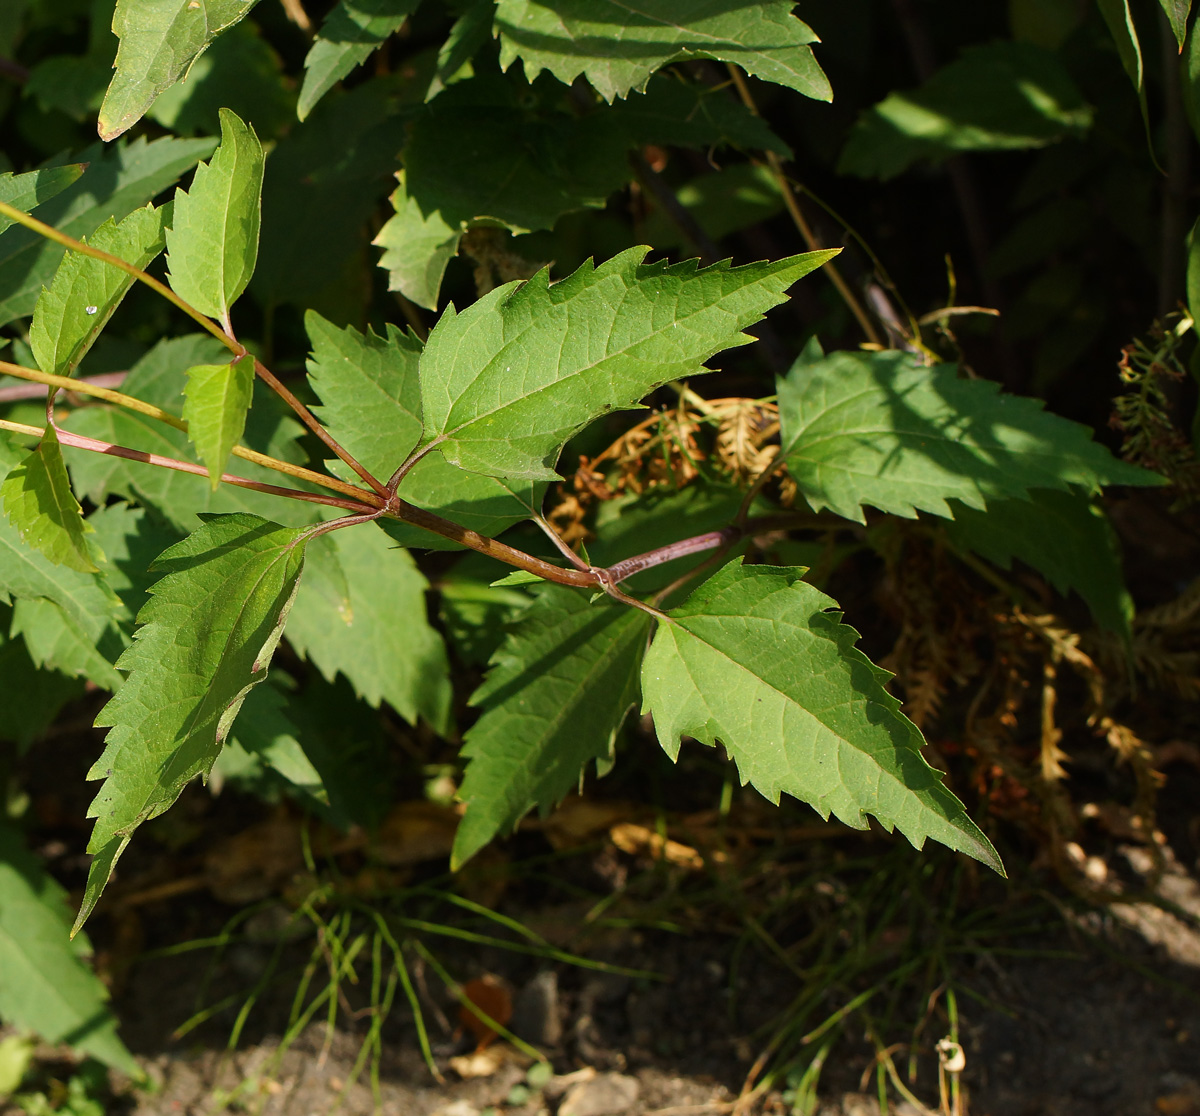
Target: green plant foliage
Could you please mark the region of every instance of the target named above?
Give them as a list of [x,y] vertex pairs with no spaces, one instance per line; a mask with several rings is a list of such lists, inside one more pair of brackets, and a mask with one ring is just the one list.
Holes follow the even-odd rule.
[[[340,672],[351,682],[357,694],[374,707],[384,700],[413,725],[420,715],[442,734],[449,730],[451,694],[444,644],[426,620],[425,593],[429,584],[406,552],[394,549],[384,534],[369,525],[335,532],[327,538],[338,575],[331,592],[326,572],[326,585],[302,583],[288,621],[288,641],[298,653],[308,657],[330,682]],[[348,586],[348,598],[342,595],[341,586]]]
[[[78,161],[87,165],[87,171],[73,184],[41,207],[39,218],[67,235],[78,238],[93,234],[107,219],[119,220],[150,201],[212,151],[214,144],[210,139],[183,140],[167,137],[149,143],[143,138],[106,148],[98,144],[78,153]],[[9,229],[0,241],[0,325],[33,313],[43,286],[50,283],[65,250],[27,229]]]
[[[78,180],[86,168],[83,164],[67,164],[17,175],[7,172],[0,175],[0,200],[19,209],[28,212],[61,192]],[[13,220],[0,214],[0,234],[12,226]]]
[[1129,0],[1098,0],[1098,6],[1111,34],[1123,67],[1138,95],[1143,119],[1148,122],[1148,109],[1145,82],[1143,54],[1136,24]]
[[365,335],[352,328],[340,329],[312,311],[304,321],[313,351],[307,366],[311,384],[325,405],[318,412],[328,430],[376,475],[387,477],[405,460],[418,443],[422,431],[418,366],[422,345],[414,335],[388,325],[385,338],[368,329]]
[[[73,252],[63,256],[50,286],[37,301],[29,333],[30,347],[40,368],[47,373],[71,376],[134,283],[133,277],[104,261]],[[116,225],[110,218],[90,236],[82,240],[143,270],[162,250],[165,243],[165,220],[169,218],[169,210],[150,206],[135,210]]]
[[[716,352],[750,340],[742,330],[783,299],[786,288],[836,253],[813,252],[769,264],[697,268],[695,262],[673,265],[641,263],[647,249],[634,248],[596,268],[586,265],[552,287],[546,270],[523,285],[510,284],[495,290],[458,315],[447,310],[432,333],[420,363],[426,439],[450,462],[468,470],[511,479],[554,479],[553,465],[563,444],[587,423],[610,411],[629,408],[660,383],[703,371],[702,362]],[[575,333],[580,321],[587,321],[587,333]]]
[[1060,592],[1076,591],[1086,601],[1097,624],[1129,640],[1134,604],[1124,581],[1118,541],[1105,513],[1093,500],[1076,492],[1034,489],[1026,500],[1001,500],[989,502],[986,512],[963,506],[954,507],[953,521],[946,524],[947,535],[956,546],[974,551],[1007,570],[1015,557],[1041,572]]
[[25,598],[14,602],[10,636],[21,636],[35,666],[57,671],[70,678],[83,677],[101,689],[114,693],[120,686],[124,678],[112,665],[124,647],[117,628],[108,628],[102,633],[99,646],[62,606],[47,598]]
[[816,509],[826,507],[847,518],[864,522],[862,507],[867,504],[889,513],[913,518],[918,510],[950,518],[949,498],[976,509],[997,498],[1026,498],[1030,488],[1066,489],[1073,484],[1092,494],[1106,484],[1157,485],[1160,477],[1119,461],[1092,439],[1089,429],[1046,412],[1037,400],[1001,394],[994,381],[960,379],[952,365],[926,367],[900,351],[876,354],[838,352],[812,364],[800,360],[779,384],[782,453],[804,497]]
[[1160,5],[1168,20],[1181,52],[1184,46],[1187,34],[1187,27],[1191,5],[1191,0],[1159,0]]
[[116,1022],[106,1005],[107,995],[103,985],[81,960],[88,949],[86,938],[78,937],[73,944],[68,935],[70,920],[66,894],[25,847],[13,825],[0,819],[0,1013],[9,1023],[34,1030],[51,1043],[65,1042],[127,1074],[140,1077],[140,1070],[116,1033]]
[[[157,98],[147,115],[161,125],[179,135],[212,134],[220,132],[220,109],[227,108],[243,120],[253,116],[255,131],[261,138],[274,137],[294,119],[295,92],[289,88],[283,73],[280,58],[249,21],[243,21],[224,33],[192,64],[185,80],[169,87]],[[112,71],[105,60],[106,77]]]
[[252,401],[254,380],[254,359],[250,356],[244,356],[226,363],[195,366],[189,369],[183,417],[188,424],[188,434],[201,460],[207,466],[213,491],[217,489],[232,448],[239,443],[244,432],[247,412]]
[[295,594],[303,564],[303,533],[246,514],[210,518],[200,529],[161,555],[155,566],[164,573],[140,615],[135,643],[117,664],[129,673],[127,681],[98,717],[97,726],[110,728],[105,749],[88,776],[106,781],[89,809],[96,823],[88,849],[94,856],[76,926],[78,930],[95,904],[136,826],[168,809],[191,778],[208,773],[248,691],[265,676]]
[[433,310],[437,308],[438,297],[446,267],[457,252],[462,233],[458,226],[452,226],[443,218],[440,209],[425,215],[416,201],[409,196],[404,184],[404,175],[401,171],[398,175],[400,182],[390,199],[394,212],[372,243],[384,250],[378,265],[389,271],[389,290],[399,291],[419,306]]
[[173,221],[167,237],[171,285],[175,292],[203,313],[228,323],[230,308],[247,286],[254,271],[258,248],[264,156],[255,132],[228,110],[221,110],[222,143],[210,162],[197,168],[190,191],[176,190]]
[[419,0],[341,0],[325,20],[305,60],[305,74],[296,112],[301,120],[307,117],[318,100],[338,82],[369,57],[389,36],[398,31],[405,20],[418,5]]
[[1052,52],[1025,42],[1003,42],[970,48],[959,59],[938,71],[923,87],[908,93],[895,92],[862,115],[849,137],[838,168],[844,173],[888,179],[922,159],[939,160],[964,151],[1006,150],[1039,147],[1087,130],[1093,116],[1063,62]]
[[40,667],[33,662],[22,640],[9,638],[2,633],[9,627],[4,620],[4,610],[0,610],[0,674],[12,692],[21,694],[22,701],[0,703],[0,740],[16,744],[18,754],[24,754],[55,720],[66,704],[79,698],[84,693],[84,682],[66,677],[54,670]]
[[622,0],[497,0],[495,27],[501,39],[501,64],[506,68],[519,58],[531,80],[544,68],[567,85],[582,74],[606,101],[644,87],[652,73],[670,63],[691,58],[710,58],[739,65],[752,75],[792,88],[808,97],[827,101],[833,99],[829,83],[813,56],[810,46],[817,38],[810,28],[791,14],[791,5],[783,0],[771,0],[733,5],[717,0],[690,5],[685,17],[670,0],[654,0],[634,6]]
[[38,446],[12,469],[0,487],[5,512],[23,542],[41,552],[50,562],[86,573],[98,572],[86,537],[91,529],[83,520],[82,510],[73,493],[54,426],[47,426]]
[[919,849],[929,836],[1002,872],[995,850],[920,754],[921,735],[881,684],[889,676],[853,646],[859,635],[842,623],[834,601],[801,580],[801,570],[730,563],[660,623],[642,668],[643,712],[652,712],[660,745],[675,759],[684,734],[711,746],[720,741],[732,756],[743,779],[774,803],[784,791],[853,827],[866,828],[869,813],[890,829],[897,828]]
[[589,762],[606,763],[612,755],[615,736],[638,697],[638,670],[651,620],[646,614],[626,608],[590,606],[583,594],[551,585],[542,590],[494,657],[487,678],[470,700],[485,711],[466,736],[462,752],[469,762],[459,797],[468,807],[456,834],[451,865],[461,865],[498,834],[510,830],[535,806],[547,812],[578,784]]
[[112,27],[120,42],[114,66],[116,70],[101,107],[98,128],[101,139],[108,141],[120,136],[142,117],[161,93],[185,75],[192,64],[217,36],[243,18],[258,0],[117,0]]
[[[69,449],[65,455],[77,489],[100,504],[106,492],[149,504],[183,534],[199,526],[198,515],[205,512],[272,512],[296,526],[318,519],[309,505],[285,504],[263,494],[226,485],[214,491],[207,479],[102,455]],[[179,415],[188,368],[218,362],[229,350],[208,335],[193,335],[162,341],[133,366],[123,386],[127,393]],[[76,433],[186,461],[196,460],[188,434],[131,411],[106,404],[94,404],[76,409],[61,425]],[[268,408],[264,405],[250,411],[244,440],[253,448],[291,462],[304,460],[298,444],[299,423]],[[238,460],[237,474],[253,480],[277,482],[279,475],[258,465]]]

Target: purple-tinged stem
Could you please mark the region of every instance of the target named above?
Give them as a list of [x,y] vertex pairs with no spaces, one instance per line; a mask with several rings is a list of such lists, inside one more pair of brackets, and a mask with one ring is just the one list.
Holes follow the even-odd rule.
[[685,556],[730,545],[743,535],[743,531],[737,527],[731,526],[721,530],[688,538],[618,562],[607,568],[608,575],[614,583],[618,583],[642,571]]

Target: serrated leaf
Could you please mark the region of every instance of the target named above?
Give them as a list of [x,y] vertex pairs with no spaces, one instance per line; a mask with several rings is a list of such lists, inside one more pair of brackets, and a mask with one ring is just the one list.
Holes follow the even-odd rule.
[[1190,13],[1191,0],[1158,0],[1166,16],[1179,47],[1181,53],[1187,37],[1187,24]]
[[940,69],[918,90],[890,93],[887,98],[863,113],[850,133],[839,163],[839,172],[889,179],[923,158],[938,162],[963,151],[1016,150],[1041,147],[1087,130],[1093,116],[1063,61],[1052,51],[1024,42],[1008,41],[968,47],[957,60]]
[[405,20],[417,7],[421,0],[341,0],[324,21],[305,59],[305,73],[297,108],[298,119],[304,120],[324,94],[370,56],[386,39],[399,30]]
[[229,108],[243,119],[253,119],[256,132],[263,139],[275,137],[294,119],[295,91],[283,73],[281,59],[251,20],[245,20],[219,36],[190,68],[186,79],[170,87],[159,96],[149,111],[148,116],[177,135],[210,135],[220,131],[220,108]]
[[97,717],[97,727],[109,727],[105,749],[88,776],[106,780],[88,812],[97,821],[88,848],[94,855],[75,929],[89,916],[134,829],[166,810],[195,775],[207,776],[247,692],[263,678],[286,621],[303,567],[303,529],[287,529],[253,515],[211,517],[198,531],[165,552],[155,564],[164,574],[141,613],[134,643],[117,664],[129,673],[125,684]]
[[682,80],[673,75],[660,75],[651,79],[644,94],[630,95],[626,101],[610,110],[622,124],[628,136],[638,144],[656,144],[705,149],[727,144],[752,150],[770,150],[785,158],[791,157],[791,150],[770,128],[762,118],[754,114],[727,89],[715,89],[699,83]]
[[[42,372],[68,376],[73,374],[135,281],[133,277],[107,262],[72,251],[62,258],[49,288],[43,290],[35,308],[29,334],[30,346]],[[147,207],[128,214],[118,225],[109,219],[83,242],[118,257],[143,270],[163,250],[165,208]]]
[[[75,155],[79,163],[87,163],[87,170],[74,184],[46,203],[38,215],[42,221],[77,239],[91,234],[109,218],[118,220],[150,201],[213,150],[213,140],[163,138],[150,143],[141,137],[129,144],[121,143],[107,149],[98,143]],[[66,249],[30,230],[16,227],[0,237],[0,325],[32,314],[43,286],[49,283]]]
[[428,583],[406,551],[395,549],[381,531],[367,525],[335,531],[327,536],[349,589],[349,607],[339,607],[334,594],[302,584],[288,623],[287,639],[295,650],[313,662],[330,682],[341,672],[362,698],[374,707],[384,700],[413,725],[421,716],[442,733],[449,728],[451,694],[444,643],[427,621],[425,597]]
[[[471,0],[461,9],[462,13],[451,27],[450,31],[438,51],[436,77],[441,83],[446,83],[463,69],[491,38],[494,9],[493,0]],[[432,90],[426,99],[432,99]]]
[[457,82],[440,94],[414,118],[404,153],[406,192],[428,219],[437,214],[450,229],[474,222],[501,223],[514,232],[550,229],[562,214],[587,207],[598,208],[632,176],[624,155],[633,143],[617,111],[602,109],[580,116],[558,89],[530,89],[519,77],[485,73]]
[[887,675],[854,646],[859,634],[844,624],[833,600],[801,580],[803,569],[731,564],[724,567],[660,624],[642,667],[643,713],[652,712],[660,745],[674,759],[685,734],[711,746],[719,740],[734,759],[743,783],[749,782],[773,803],[785,792],[852,827],[866,829],[868,813],[889,829],[898,828],[918,849],[930,837],[1004,873],[996,852],[921,755],[921,733],[900,711],[900,703],[882,687]]
[[960,379],[953,365],[922,366],[910,354],[837,352],[816,362],[797,362],[787,377],[778,382],[782,448],[789,470],[807,501],[817,510],[826,507],[846,518],[864,522],[863,505],[912,519],[918,510],[949,518],[952,513],[946,501],[952,498],[977,509],[994,499],[1025,498],[1030,488],[1066,489],[1073,484],[1092,494],[1107,484],[1154,485],[1162,482],[1155,474],[1119,461],[1093,440],[1089,428],[1044,411],[1040,400],[1002,394],[994,381]]
[[418,363],[422,345],[415,335],[388,324],[383,338],[370,329],[364,334],[350,327],[339,328],[311,310],[304,319],[313,354],[307,365],[310,382],[323,404],[317,413],[331,434],[376,476],[387,478],[407,458],[420,439],[421,431]]
[[32,661],[22,640],[9,640],[2,634],[6,626],[4,612],[0,612],[0,674],[9,693],[21,694],[22,701],[0,701],[0,740],[14,742],[19,754],[23,754],[33,742],[42,736],[68,702],[78,699],[84,692],[84,682],[70,679],[54,670],[40,669]]
[[[0,200],[25,212],[30,212],[38,206],[61,192],[78,180],[86,168],[83,164],[76,163],[41,169],[18,175],[7,172],[0,175]],[[15,224],[8,216],[0,215],[0,234]]]
[[254,388],[254,358],[248,354],[227,363],[198,365],[189,369],[183,417],[188,424],[188,436],[196,448],[199,458],[207,467],[213,491],[218,487],[232,448],[239,443],[243,435]]
[[241,20],[258,0],[117,0],[112,27],[120,41],[114,66],[116,72],[106,94],[99,114],[98,131],[102,140],[109,141],[122,134],[143,116],[161,92],[182,78],[215,37]]
[[738,64],[751,75],[789,87],[816,100],[831,101],[833,93],[808,44],[819,40],[808,26],[792,15],[791,0],[763,0],[730,5],[726,0],[698,0],[682,11],[672,0],[643,0],[635,5],[627,0],[498,0],[494,25],[501,41],[501,65],[506,68],[520,58],[531,81],[544,68],[567,85],[583,74],[606,100],[642,89],[653,72],[673,62],[703,57]]
[[55,602],[44,598],[18,599],[14,604],[10,636],[22,636],[33,663],[40,668],[55,670],[70,678],[85,678],[100,688],[114,693],[124,680],[112,664],[125,647],[116,629],[110,628],[104,634],[105,654],[81,627],[77,621]]
[[129,1075],[138,1076],[141,1071],[116,1032],[116,1021],[107,1006],[107,990],[82,959],[81,941],[73,945],[68,932],[70,920],[66,893],[24,846],[17,831],[5,821],[0,821],[0,1015],[8,1024],[35,1031],[50,1044],[65,1043]]
[[470,699],[485,711],[466,736],[462,752],[469,762],[459,796],[467,808],[457,831],[451,861],[456,869],[499,833],[510,830],[535,806],[546,812],[577,786],[588,763],[608,761],[616,733],[638,697],[638,671],[651,619],[642,611],[606,604],[591,606],[584,595],[558,586],[546,586],[522,615],[519,623],[495,655],[485,682]]
[[248,754],[254,756],[304,795],[319,803],[328,805],[328,797],[321,783],[320,775],[305,754],[297,738],[297,729],[287,713],[287,699],[276,686],[268,683],[251,689],[240,712],[230,741],[222,755],[230,750],[230,743],[239,746]]
[[697,262],[640,264],[648,248],[632,248],[596,268],[589,262],[553,286],[545,269],[525,283],[501,286],[458,315],[449,308],[431,334],[420,362],[425,438],[436,443],[447,460],[467,470],[510,479],[553,479],[558,452],[569,438],[601,414],[634,406],[646,393],[665,382],[705,371],[701,362],[717,352],[753,339],[741,331],[783,300],[789,285],[836,254],[829,251],[807,253],[775,262],[732,267],[728,261],[698,270]]
[[328,95],[304,123],[293,127],[272,151],[263,180],[263,218],[260,257],[253,284],[254,291],[265,303],[293,302],[349,321],[359,319],[365,294],[355,283],[362,282],[362,269],[371,232],[367,224],[393,186],[397,152],[405,146],[405,117],[396,111],[390,83],[375,78],[346,93]]
[[1029,499],[992,501],[985,512],[955,505],[953,521],[946,524],[947,535],[955,546],[978,553],[1002,568],[1009,569],[1015,557],[1043,574],[1062,594],[1075,590],[1085,600],[1099,625],[1130,640],[1134,605],[1123,577],[1119,542],[1104,511],[1094,501],[1077,493],[1037,489],[1030,492]]
[[173,223],[167,234],[168,261],[171,286],[175,293],[201,311],[229,326],[229,309],[245,289],[254,271],[258,252],[264,161],[262,148],[252,127],[245,125],[231,110],[220,110],[222,141],[211,162],[198,166],[189,192],[176,190]]
[[9,473],[0,488],[6,514],[25,544],[38,550],[53,563],[86,573],[98,572],[86,536],[92,530],[84,521],[81,508],[72,491],[57,436],[53,427],[48,425],[38,446]]
[[462,233],[461,228],[447,223],[438,209],[426,215],[405,190],[403,171],[396,175],[401,182],[390,198],[394,212],[372,242],[374,246],[385,249],[378,264],[389,272],[388,290],[400,291],[415,304],[436,311],[439,293],[446,266],[457,252]]

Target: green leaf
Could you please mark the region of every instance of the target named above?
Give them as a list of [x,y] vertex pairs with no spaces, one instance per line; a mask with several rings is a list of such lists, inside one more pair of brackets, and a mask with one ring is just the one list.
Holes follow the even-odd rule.
[[8,1024],[31,1029],[51,1044],[65,1043],[131,1076],[140,1076],[140,1069],[116,1033],[116,1021],[106,1005],[107,991],[81,957],[83,942],[72,944],[68,931],[70,920],[66,893],[25,847],[17,831],[7,821],[0,821],[0,1015]]
[[38,550],[53,563],[86,573],[99,572],[85,536],[92,531],[82,518],[82,509],[73,494],[57,436],[53,427],[48,425],[38,446],[11,471],[0,487],[6,515],[25,544]]
[[229,363],[197,365],[189,369],[183,417],[188,424],[188,436],[208,470],[212,488],[217,489],[231,450],[242,438],[254,389],[254,358],[248,354]]
[[471,666],[484,667],[505,638],[506,628],[518,614],[530,604],[532,599],[526,591],[494,586],[495,574],[505,567],[481,555],[469,554],[438,580],[440,620],[448,642],[459,660]]
[[190,67],[215,37],[241,20],[258,0],[117,0],[112,27],[120,42],[114,64],[115,73],[100,110],[98,129],[101,140],[110,141],[125,132],[144,115],[161,93],[186,75]]
[[436,78],[445,84],[461,71],[492,37],[492,26],[494,10],[493,0],[470,0],[460,9],[462,13],[455,22],[438,52]]
[[531,81],[543,68],[568,85],[582,73],[608,102],[634,89],[643,90],[652,72],[674,62],[703,57],[738,64],[751,75],[789,87],[816,100],[831,101],[833,93],[808,44],[818,39],[808,26],[793,16],[791,0],[764,0],[730,4],[725,0],[700,0],[687,6],[685,16],[673,0],[645,0],[635,5],[626,0],[497,0],[495,26],[501,40],[501,65],[506,68],[520,58]]
[[859,634],[842,623],[834,601],[801,579],[804,570],[730,563],[660,623],[642,669],[643,712],[652,712],[660,745],[674,760],[684,734],[712,747],[719,740],[734,759],[743,782],[751,783],[774,804],[783,791],[855,828],[867,829],[866,814],[874,815],[887,829],[897,828],[919,849],[929,836],[1004,873],[996,852],[921,754],[921,733],[900,711],[900,703],[882,687],[887,675],[854,646]]
[[[108,262],[71,251],[60,262],[50,287],[44,290],[35,307],[29,334],[30,347],[42,371],[67,377],[73,374],[135,281],[133,277]],[[148,206],[126,216],[118,225],[110,219],[83,241],[143,269],[163,250],[165,209]]]
[[0,702],[0,740],[14,742],[21,754],[47,730],[67,703],[84,695],[84,682],[70,679],[54,670],[40,669],[33,663],[23,641],[6,639],[2,630],[7,627],[0,613],[0,673],[8,692],[21,695],[22,700]]
[[1096,0],[1116,46],[1122,65],[1135,89],[1149,140],[1149,125],[1147,95],[1144,77],[1144,62],[1138,32],[1129,0]]
[[787,287],[834,255],[829,251],[807,253],[775,262],[731,267],[728,261],[698,270],[697,262],[640,264],[648,249],[633,248],[596,268],[587,262],[572,275],[552,285],[545,269],[526,283],[501,286],[458,315],[449,308],[431,334],[420,363],[425,432],[449,461],[467,470],[513,479],[553,479],[553,464],[566,440],[601,414],[630,407],[661,383],[705,371],[701,362],[717,352],[753,339],[740,331],[760,319],[767,309],[783,301]]
[[[77,163],[41,169],[18,175],[8,172],[0,175],[0,200],[25,212],[29,212],[72,185],[85,172],[85,165]],[[0,234],[15,223],[9,218],[0,214]]]
[[1187,24],[1190,13],[1191,0],[1159,0],[1160,5],[1168,20],[1181,52],[1184,46],[1187,34]]
[[421,433],[418,363],[422,346],[415,335],[388,324],[385,338],[368,329],[365,335],[352,328],[340,329],[310,310],[304,322],[312,347],[312,356],[307,365],[311,385],[324,404],[317,413],[334,438],[376,476],[388,478],[418,444]]
[[391,100],[392,90],[388,83],[375,78],[345,94],[329,94],[305,122],[292,128],[273,150],[264,175],[261,248],[253,289],[265,303],[293,302],[351,322],[363,314],[361,284],[371,232],[367,224],[395,183],[396,153],[405,145],[405,120]]
[[308,799],[327,805],[327,796],[318,773],[306,755],[297,738],[297,730],[287,713],[287,698],[276,686],[268,683],[251,689],[240,712],[230,740],[222,754],[221,760],[235,745],[258,759]]
[[283,72],[280,57],[259,34],[253,22],[247,19],[224,33],[194,62],[185,80],[170,87],[160,95],[147,115],[177,135],[214,134],[220,130],[219,109],[227,107],[243,119],[253,119],[256,132],[263,139],[277,136],[294,118],[295,93]]
[[103,641],[105,648],[103,652],[77,621],[58,604],[45,598],[30,598],[15,601],[10,635],[23,637],[32,662],[40,668],[55,670],[70,678],[83,677],[105,691],[115,692],[123,682],[122,675],[114,668],[113,663],[125,647],[115,628],[106,630]]
[[792,151],[770,128],[762,118],[754,114],[727,89],[714,89],[700,83],[682,80],[672,74],[651,78],[644,94],[632,95],[624,102],[610,110],[623,125],[628,137],[638,145],[654,144],[706,149],[722,145],[730,145],[751,150],[770,150],[785,158],[791,157]]
[[994,381],[960,379],[953,365],[922,366],[909,354],[894,351],[882,353],[838,352],[813,363],[798,362],[778,384],[782,449],[790,472],[813,509],[828,508],[846,518],[865,523],[861,507],[868,504],[888,513],[913,518],[918,510],[950,518],[949,498],[978,509],[994,499],[1026,498],[1030,488],[1066,489],[1073,484],[1092,494],[1107,484],[1153,485],[1163,482],[1154,474],[1119,461],[1092,439],[1088,428],[1044,411],[1042,401],[1002,394]]
[[386,39],[399,30],[407,17],[416,9],[421,0],[341,0],[327,17],[305,59],[305,74],[297,109],[298,117],[303,121],[324,94],[370,56]]
[[[690,212],[714,243],[728,235],[764,222],[783,210],[785,203],[777,180],[769,166],[743,162],[697,176],[677,189],[676,195],[681,205]],[[676,223],[660,209],[654,209],[641,229],[645,239],[658,249],[676,249],[685,255],[691,244]]]
[[477,221],[501,223],[516,233],[551,228],[563,213],[587,207],[599,207],[632,176],[625,155],[632,142],[617,111],[602,109],[580,116],[558,89],[530,89],[520,78],[488,73],[455,83],[426,106],[413,121],[404,154],[406,192],[428,220],[439,213],[441,222],[452,229]]
[[404,173],[396,175],[401,182],[390,198],[394,212],[372,242],[374,246],[385,249],[378,264],[389,272],[388,289],[400,292],[415,304],[436,311],[439,293],[446,266],[457,252],[462,233],[461,228],[447,223],[437,209],[425,216],[418,204],[408,195],[404,183]]
[[384,534],[367,525],[334,531],[325,537],[349,589],[348,607],[338,594],[316,584],[302,584],[288,623],[287,638],[293,649],[313,662],[330,682],[340,672],[350,681],[358,695],[374,707],[384,699],[410,724],[422,716],[439,732],[449,731],[451,695],[444,644],[426,618],[425,594],[429,585],[407,552],[393,548]]
[[919,89],[906,93],[895,92],[863,114],[850,134],[839,163],[839,172],[890,179],[921,159],[939,161],[961,152],[1037,148],[1088,129],[1093,114],[1056,53],[1025,42],[999,42],[965,49],[959,59],[941,69]]
[[1097,624],[1130,640],[1134,605],[1123,577],[1119,542],[1104,511],[1094,501],[1077,493],[1038,489],[1031,491],[1027,500],[993,500],[984,512],[956,505],[953,521],[946,524],[947,535],[955,546],[978,553],[1003,569],[1009,569],[1015,557],[1040,572],[1063,594],[1074,589],[1088,605]]
[[[244,511],[277,517],[294,526],[318,521],[314,506],[224,484],[215,491],[205,478],[91,452],[67,448],[65,455],[78,490],[100,505],[111,496],[121,496],[151,505],[182,534],[196,529],[198,513]],[[178,415],[188,367],[216,362],[229,351],[209,335],[192,335],[161,342],[134,365],[121,390]],[[187,434],[132,411],[106,404],[90,404],[77,408],[61,421],[64,427],[80,434],[184,460],[196,460]],[[296,464],[308,459],[299,439],[303,429],[278,406],[277,396],[256,381],[256,398],[248,416],[244,442],[251,448]],[[250,479],[279,483],[279,473],[239,460],[237,473]]]
[[606,763],[611,757],[615,735],[638,696],[638,670],[651,618],[641,611],[608,604],[590,606],[583,594],[557,586],[545,587],[493,658],[487,678],[470,700],[485,711],[466,736],[462,754],[469,761],[459,796],[467,808],[458,829],[451,859],[453,869],[460,866],[499,833],[510,830],[535,806],[546,812],[578,785],[588,762]]
[[173,224],[167,235],[170,282],[175,293],[201,311],[229,326],[229,309],[245,289],[253,273],[258,252],[264,154],[254,131],[227,109],[220,110],[222,142],[209,164],[198,166],[189,192],[176,190]]
[[[80,163],[88,163],[86,172],[74,184],[45,204],[39,213],[40,220],[77,239],[90,235],[109,218],[119,220],[151,200],[207,155],[215,146],[210,139],[183,140],[166,137],[149,144],[141,137],[130,144],[121,143],[107,149],[98,143],[75,156]],[[0,325],[32,314],[43,286],[49,284],[65,251],[63,247],[25,228],[14,228],[0,237]]]
[[88,775],[105,780],[88,813],[97,820],[88,849],[94,856],[75,928],[79,928],[93,909],[117,861],[138,825],[166,811],[194,776],[207,776],[249,688],[262,680],[283,629],[303,567],[303,529],[288,529],[249,514],[213,517],[196,532],[164,553],[155,565],[164,572],[140,616],[134,643],[117,664],[129,673],[126,683],[98,716],[96,726],[110,728],[104,751]]

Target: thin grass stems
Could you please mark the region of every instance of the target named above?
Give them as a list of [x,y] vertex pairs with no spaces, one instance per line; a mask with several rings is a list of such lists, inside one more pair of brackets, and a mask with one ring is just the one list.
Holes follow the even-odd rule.
[[535,1047],[521,1039],[488,1014],[463,993],[460,985],[439,962],[434,954],[418,939],[413,942],[415,949],[443,982],[450,993],[465,1009],[477,1017],[488,1027],[519,1050],[538,1062],[549,1064],[545,1055]]

